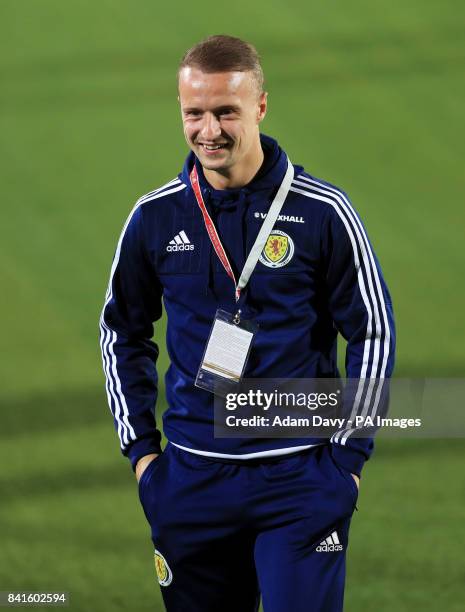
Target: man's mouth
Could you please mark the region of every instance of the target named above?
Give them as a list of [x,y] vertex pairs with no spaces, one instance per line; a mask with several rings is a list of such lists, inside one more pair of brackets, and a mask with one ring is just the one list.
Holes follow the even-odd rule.
[[228,147],[228,143],[207,144],[205,143],[198,143],[201,148],[208,152],[214,152]]

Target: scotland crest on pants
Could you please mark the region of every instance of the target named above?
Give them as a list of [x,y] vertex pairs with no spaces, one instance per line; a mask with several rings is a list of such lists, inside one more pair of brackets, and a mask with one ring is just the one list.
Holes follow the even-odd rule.
[[154,558],[156,572],[159,584],[162,586],[167,586],[171,584],[173,577],[172,572],[165,558],[159,551],[155,549]]

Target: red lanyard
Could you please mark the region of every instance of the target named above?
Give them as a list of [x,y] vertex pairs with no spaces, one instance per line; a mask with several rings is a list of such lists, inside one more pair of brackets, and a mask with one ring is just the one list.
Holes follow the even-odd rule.
[[275,224],[289,191],[294,175],[294,169],[289,159],[287,159],[287,169],[284,177],[271,205],[253,246],[248,256],[238,282],[237,282],[229,261],[212,220],[206,208],[202,195],[199,183],[197,170],[194,164],[190,176],[190,181],[199,207],[202,213],[205,225],[207,231],[216,253],[228,275],[234,281],[236,302],[238,301],[241,294],[241,289],[246,286],[258,262],[260,255]]
[[190,180],[198,205],[202,213],[205,225],[211,241],[216,253],[229,277],[234,281],[236,302],[239,299],[241,290],[237,285],[236,279],[226,253],[218,235],[217,231],[205,205],[199,184],[198,175],[195,164],[194,165],[190,174]]

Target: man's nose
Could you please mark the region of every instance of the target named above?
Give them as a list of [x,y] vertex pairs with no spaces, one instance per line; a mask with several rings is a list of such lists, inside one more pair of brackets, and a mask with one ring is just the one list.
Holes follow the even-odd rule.
[[203,123],[201,131],[201,137],[207,140],[212,141],[216,138],[221,135],[221,129],[220,122],[216,116],[212,113],[205,113],[203,119]]

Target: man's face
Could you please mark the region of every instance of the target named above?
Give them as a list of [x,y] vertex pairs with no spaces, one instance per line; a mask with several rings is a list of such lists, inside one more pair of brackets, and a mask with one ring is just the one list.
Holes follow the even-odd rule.
[[186,67],[181,70],[179,77],[179,96],[185,137],[189,146],[198,158],[205,169],[219,171],[226,171],[242,161],[247,162],[247,155],[256,144],[258,136],[258,126],[266,112],[266,93],[260,93],[252,72],[205,73],[196,68]]

